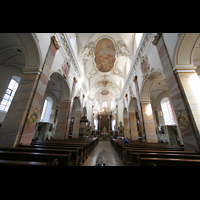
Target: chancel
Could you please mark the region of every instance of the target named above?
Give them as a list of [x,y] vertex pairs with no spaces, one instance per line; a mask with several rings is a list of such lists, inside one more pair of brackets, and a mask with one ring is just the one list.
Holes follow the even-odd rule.
[[[107,166],[124,166],[128,165],[137,166],[172,166],[176,165],[185,166],[200,166],[200,95],[199,91],[200,85],[200,33],[0,33],[0,146],[0,166],[95,166],[98,155],[103,151]],[[123,143],[126,138],[129,143]]]

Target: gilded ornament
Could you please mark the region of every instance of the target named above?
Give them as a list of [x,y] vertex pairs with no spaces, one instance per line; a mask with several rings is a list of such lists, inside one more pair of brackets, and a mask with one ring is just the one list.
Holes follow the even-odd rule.
[[32,112],[29,114],[28,119],[28,124],[31,126],[37,122],[38,116],[37,112],[37,108],[34,108]]
[[187,116],[183,113],[182,112],[181,110],[177,111],[179,112],[179,116],[177,118],[178,123],[180,127],[180,128],[184,129],[185,132],[188,128],[190,123],[189,124],[189,120]]
[[159,40],[162,35],[162,33],[157,33],[154,37],[154,39],[152,43],[155,45],[157,44]]
[[57,50],[60,48],[60,47],[57,40],[56,40],[55,36],[52,36],[51,39],[52,44],[53,43]]

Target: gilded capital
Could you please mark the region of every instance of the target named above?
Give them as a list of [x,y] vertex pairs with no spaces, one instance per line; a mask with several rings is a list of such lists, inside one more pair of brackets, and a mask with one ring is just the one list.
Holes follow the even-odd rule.
[[74,82],[77,83],[77,80],[75,76],[74,78]]
[[57,50],[60,48],[60,47],[57,40],[56,40],[55,36],[52,36],[51,39],[51,41],[54,45]]
[[154,37],[154,39],[152,43],[155,45],[157,44],[162,35],[162,33],[157,33]]
[[137,79],[137,76],[135,76],[133,80],[134,83]]

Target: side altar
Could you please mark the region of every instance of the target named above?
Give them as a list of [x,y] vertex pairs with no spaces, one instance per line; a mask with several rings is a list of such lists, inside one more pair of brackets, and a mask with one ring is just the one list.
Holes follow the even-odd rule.
[[110,112],[105,106],[100,113],[99,111],[98,114],[98,133],[100,137],[100,138],[105,139],[110,139],[110,135],[111,136],[113,135],[112,128],[112,112]]

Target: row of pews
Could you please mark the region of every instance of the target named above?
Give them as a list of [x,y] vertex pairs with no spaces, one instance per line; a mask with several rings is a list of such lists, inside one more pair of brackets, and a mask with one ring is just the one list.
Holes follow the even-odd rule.
[[185,151],[185,149],[183,145],[173,145],[154,143],[145,143],[141,141],[137,141],[129,140],[129,143],[124,143],[124,140],[120,139],[112,139],[110,141],[112,145],[125,165],[138,166],[200,166],[200,152],[196,151]]
[[41,140],[32,141],[31,145],[27,145],[19,144],[18,147],[13,148],[9,148],[1,147],[0,150],[0,166],[82,166],[83,163],[87,158],[98,143],[98,138],[72,138],[67,140],[51,140],[39,141]]

